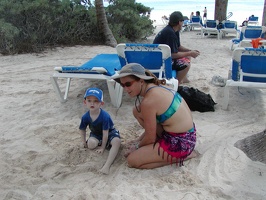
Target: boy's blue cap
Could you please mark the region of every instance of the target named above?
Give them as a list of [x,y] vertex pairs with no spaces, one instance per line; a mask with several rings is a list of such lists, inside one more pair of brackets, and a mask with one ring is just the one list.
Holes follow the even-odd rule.
[[103,102],[103,94],[102,90],[101,90],[97,88],[88,88],[85,93],[84,98],[85,100],[86,98],[86,97],[90,96],[94,96],[101,102]]

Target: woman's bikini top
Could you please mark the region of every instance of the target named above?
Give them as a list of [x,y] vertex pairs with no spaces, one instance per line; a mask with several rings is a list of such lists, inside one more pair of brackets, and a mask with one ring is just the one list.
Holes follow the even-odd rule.
[[155,87],[161,87],[166,89],[172,92],[174,96],[174,97],[169,107],[168,108],[163,114],[159,115],[156,116],[156,119],[158,123],[162,123],[168,119],[176,112],[180,105],[182,100],[182,98],[179,93],[176,92],[168,88],[161,85],[159,86],[154,86],[150,88],[146,91],[146,93],[151,89]]

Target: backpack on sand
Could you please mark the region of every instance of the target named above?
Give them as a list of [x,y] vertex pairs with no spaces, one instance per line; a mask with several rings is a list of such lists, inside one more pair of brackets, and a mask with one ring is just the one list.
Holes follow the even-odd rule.
[[179,86],[178,88],[178,92],[185,100],[189,107],[191,111],[197,111],[202,112],[215,111],[214,106],[216,104],[213,100],[210,94],[206,94],[203,92],[199,90],[192,87],[183,86]]

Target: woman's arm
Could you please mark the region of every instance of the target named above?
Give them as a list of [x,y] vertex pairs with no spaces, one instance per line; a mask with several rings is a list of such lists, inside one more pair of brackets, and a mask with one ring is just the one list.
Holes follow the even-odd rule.
[[154,105],[150,100],[148,104],[148,102],[144,103],[142,103],[141,108],[141,112],[143,119],[145,132],[143,133],[146,133],[142,135],[143,137],[140,141],[138,145],[139,147],[154,143],[156,139],[156,131],[157,127],[156,114],[156,110]]

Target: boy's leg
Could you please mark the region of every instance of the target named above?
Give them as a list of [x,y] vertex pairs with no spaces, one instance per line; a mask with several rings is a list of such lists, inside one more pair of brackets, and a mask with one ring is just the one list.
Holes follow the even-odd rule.
[[98,146],[99,142],[99,140],[97,138],[93,137],[89,137],[89,139],[87,141],[88,149],[92,149],[91,150],[96,148]]
[[109,174],[110,167],[114,161],[118,153],[120,147],[121,141],[119,137],[114,137],[111,141],[110,145],[111,144],[112,145],[110,150],[109,153],[107,160],[103,167],[101,168],[100,172],[105,174]]

